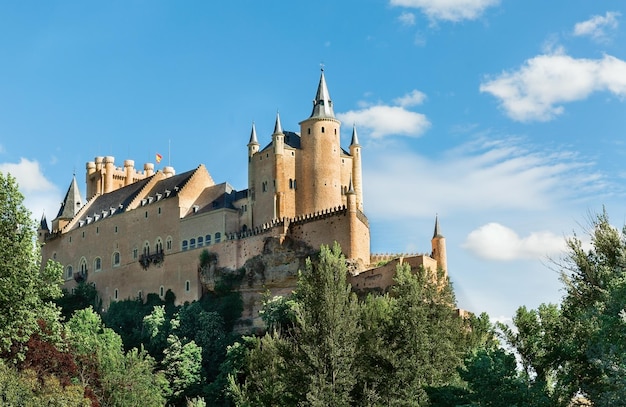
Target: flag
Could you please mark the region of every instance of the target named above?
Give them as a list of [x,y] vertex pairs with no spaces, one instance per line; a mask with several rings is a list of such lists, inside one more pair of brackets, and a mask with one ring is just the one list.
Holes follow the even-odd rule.
[[162,159],[162,155],[158,153],[156,153],[156,162],[159,163],[160,163]]

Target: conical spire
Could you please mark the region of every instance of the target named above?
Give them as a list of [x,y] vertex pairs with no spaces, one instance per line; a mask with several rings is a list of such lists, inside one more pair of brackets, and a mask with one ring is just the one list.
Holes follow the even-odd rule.
[[276,115],[276,120],[275,124],[274,133],[272,134],[282,134],[283,132],[280,120],[280,117],[278,111]]
[[351,143],[350,145],[359,145],[358,137],[356,129],[356,125],[354,123],[353,125],[353,129]]
[[355,194],[355,191],[353,185],[352,174],[350,177],[348,190],[347,193],[351,194]]
[[316,96],[313,102],[313,110],[310,118],[335,118],[331,100],[329,94],[326,83],[323,69],[322,68],[320,80],[318,87]]
[[438,215],[436,215],[434,232],[433,237],[433,239],[439,237],[440,238],[444,236],[440,233],[439,221],[438,220]]
[[42,215],[42,217],[40,222],[40,226],[39,228],[40,230],[49,231],[48,223],[44,212]]
[[248,144],[250,145],[257,144],[258,146],[259,142],[258,144],[256,129],[254,121],[252,124],[252,128],[249,142]]
[[77,213],[82,205],[82,200],[81,196],[76,180],[75,176],[74,176],[63,201],[60,209],[56,218],[70,219],[74,218]]

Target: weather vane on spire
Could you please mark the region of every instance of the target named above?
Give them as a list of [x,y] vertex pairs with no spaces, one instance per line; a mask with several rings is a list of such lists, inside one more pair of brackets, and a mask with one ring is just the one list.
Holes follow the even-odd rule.
[[321,71],[323,72],[324,71],[325,63],[324,65],[323,60],[320,64]]

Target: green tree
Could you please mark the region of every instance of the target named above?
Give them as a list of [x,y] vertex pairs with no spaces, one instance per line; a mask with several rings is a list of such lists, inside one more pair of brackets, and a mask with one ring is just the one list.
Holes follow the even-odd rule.
[[[39,249],[36,245],[36,237],[35,226],[30,213],[23,204],[23,196],[19,191],[15,179],[10,175],[0,174],[0,353],[7,353],[13,345],[18,348],[27,341],[38,328],[37,321],[43,317],[55,315],[52,300],[61,296],[60,286],[63,268],[57,263],[49,262],[42,269]],[[23,350],[14,349],[15,355],[19,358],[23,357]],[[47,321],[49,326],[53,321]]]
[[179,405],[189,396],[198,394],[202,378],[201,372],[202,366],[202,349],[192,341],[183,344],[179,338],[171,334],[168,338],[168,346],[164,352],[165,356],[163,362],[165,376],[169,380],[170,386],[172,392],[170,401],[177,405]]

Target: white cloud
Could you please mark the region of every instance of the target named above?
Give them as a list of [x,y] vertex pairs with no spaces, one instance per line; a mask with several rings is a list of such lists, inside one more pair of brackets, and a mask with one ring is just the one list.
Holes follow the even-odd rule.
[[562,50],[557,50],[555,53],[540,55],[526,61],[522,67],[512,72],[506,72],[481,84],[479,91],[489,93],[498,98],[507,115],[515,121],[548,121],[564,112],[563,103],[578,101],[587,98],[592,92],[608,91],[620,97],[626,97],[626,62],[607,54],[601,59],[577,59],[565,54]]
[[489,260],[507,260],[505,261],[524,259],[544,259],[550,256],[557,255],[565,252],[566,248],[565,237],[557,235],[548,231],[534,232],[525,237],[521,237],[513,230],[498,223],[493,222],[482,226],[470,232],[462,246],[482,258]]
[[402,12],[398,19],[402,24],[407,26],[411,26],[415,25],[415,16],[413,13],[407,12]]
[[38,162],[22,158],[18,163],[0,163],[0,171],[4,174],[10,173],[16,180],[22,193],[25,197],[24,204],[31,212],[35,218],[39,218],[44,211],[49,221],[55,216],[60,204],[62,198],[57,187],[48,180],[42,172]]
[[530,146],[522,146],[522,141],[517,139],[493,140],[480,139],[443,153],[440,157],[427,156],[396,148],[392,150],[381,146],[366,161],[363,178],[368,181],[364,187],[367,212],[380,219],[407,219],[431,216],[435,213],[461,213],[467,216],[492,211],[513,211],[532,212],[552,210],[563,202],[592,196],[596,199],[600,198],[601,192],[609,188],[603,176],[594,170],[593,165],[580,159],[576,154],[565,151],[548,152],[535,150]]
[[408,107],[422,104],[426,98],[425,94],[417,90],[413,90],[413,91],[401,97],[394,100],[394,103],[402,107]]
[[431,125],[427,117],[423,114],[407,110],[406,108],[422,103],[426,96],[421,92],[417,90],[413,90],[407,94],[394,100],[396,106],[383,104],[371,105],[364,102],[359,102],[360,109],[337,114],[337,117],[346,124],[356,124],[358,129],[373,138],[380,138],[392,135],[400,135],[412,137],[420,137]]
[[617,19],[621,14],[618,12],[608,12],[603,16],[597,15],[590,18],[590,19],[576,24],[573,32],[575,36],[588,36],[596,40],[605,40],[608,35],[606,30],[616,30],[619,24]]
[[499,0],[390,0],[390,5],[419,9],[432,20],[444,20],[449,21],[474,20],[481,16],[487,8],[499,4]]

